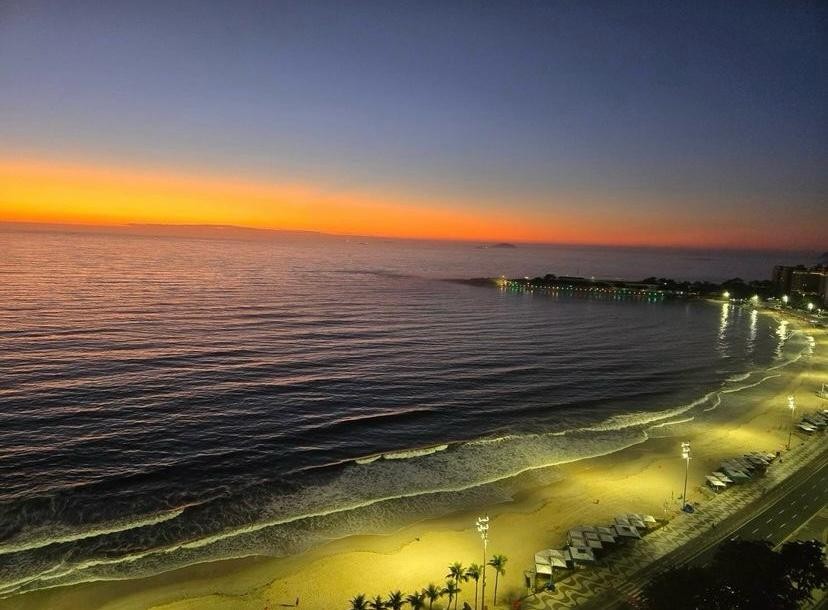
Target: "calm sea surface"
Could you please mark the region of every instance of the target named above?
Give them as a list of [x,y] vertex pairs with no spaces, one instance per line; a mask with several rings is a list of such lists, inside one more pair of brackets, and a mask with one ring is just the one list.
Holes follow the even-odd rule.
[[804,347],[803,339],[744,309],[697,302],[596,299],[513,293],[443,281],[447,278],[555,273],[638,279],[651,275],[683,279],[766,278],[780,257],[763,254],[536,247],[481,249],[465,244],[290,237],[255,241],[3,232],[0,241],[0,595],[80,581],[150,574],[199,561],[256,554],[283,555],[350,533],[383,532],[415,519],[509,497],[513,476],[526,470],[614,451],[646,439],[647,428],[714,405],[722,389],[735,389],[763,371],[795,357]]

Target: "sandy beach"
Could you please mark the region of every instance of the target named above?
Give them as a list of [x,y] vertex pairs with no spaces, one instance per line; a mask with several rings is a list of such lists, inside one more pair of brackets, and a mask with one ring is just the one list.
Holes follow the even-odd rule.
[[[482,547],[474,526],[475,517],[486,512],[492,517],[488,557],[498,552],[509,559],[498,589],[499,601],[523,591],[523,572],[532,565],[535,550],[563,545],[566,530],[574,525],[608,523],[619,512],[643,512],[662,518],[676,511],[684,477],[684,463],[680,456],[679,442],[689,440],[693,447],[688,494],[690,502],[704,502],[707,496],[700,488],[706,474],[724,458],[748,451],[784,451],[791,420],[785,397],[796,396],[799,415],[828,406],[815,392],[828,379],[825,354],[826,332],[789,319],[791,329],[798,326],[815,340],[814,353],[789,366],[768,372],[761,384],[722,396],[720,406],[690,421],[654,429],[648,441],[609,455],[554,467],[556,481],[549,483],[549,472],[535,471],[521,475],[516,485],[522,490],[511,502],[417,523],[391,534],[351,537],[331,542],[299,555],[282,558],[250,558],[195,566],[140,580],[99,582],[37,592],[0,601],[0,609],[101,610],[273,610],[300,602],[300,607],[311,610],[347,609],[349,599],[359,592],[371,596],[399,589],[408,594],[432,582],[442,586],[449,563],[458,561],[465,565],[482,562]],[[474,601],[474,583],[463,583],[460,604]],[[495,575],[489,570],[486,600],[490,608]],[[794,433],[793,443],[805,442]]]

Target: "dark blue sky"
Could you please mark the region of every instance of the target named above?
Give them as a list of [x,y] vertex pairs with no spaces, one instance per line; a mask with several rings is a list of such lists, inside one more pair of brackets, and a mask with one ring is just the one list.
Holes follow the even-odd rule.
[[41,2],[30,0],[0,4],[0,154],[166,168],[393,193],[437,201],[472,201],[482,209],[554,213],[568,196],[595,215],[674,214],[676,218],[729,220],[749,213],[790,220],[809,230],[825,218],[828,170],[828,5],[806,2],[752,3],[575,2],[503,3],[389,2]]

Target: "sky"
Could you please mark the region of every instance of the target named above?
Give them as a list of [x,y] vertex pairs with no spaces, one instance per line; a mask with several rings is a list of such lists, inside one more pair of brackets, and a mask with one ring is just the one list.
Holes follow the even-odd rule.
[[0,221],[112,224],[134,223],[219,224],[385,236],[504,241],[751,248],[828,249],[828,4],[812,2],[419,2],[83,1],[0,0]]

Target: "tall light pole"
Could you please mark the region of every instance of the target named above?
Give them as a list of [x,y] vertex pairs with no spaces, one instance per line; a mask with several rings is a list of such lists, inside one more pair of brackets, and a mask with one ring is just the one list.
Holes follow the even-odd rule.
[[788,439],[786,449],[790,450],[792,430],[794,421],[794,415],[796,407],[795,396],[789,395],[787,399],[788,407],[791,412],[791,421],[789,429]]
[[683,504],[682,508],[683,512],[687,504],[687,496],[686,498],[688,476],[689,472],[689,462],[691,458],[690,453],[690,442],[683,442],[681,448],[682,446],[682,457],[686,463],[685,477],[684,484],[684,489],[682,499]]
[[478,517],[476,524],[476,528],[482,539],[483,551],[482,576],[481,599],[484,609],[485,607],[485,597],[486,575],[486,560],[488,536],[489,524],[489,517],[487,515],[483,517]]

